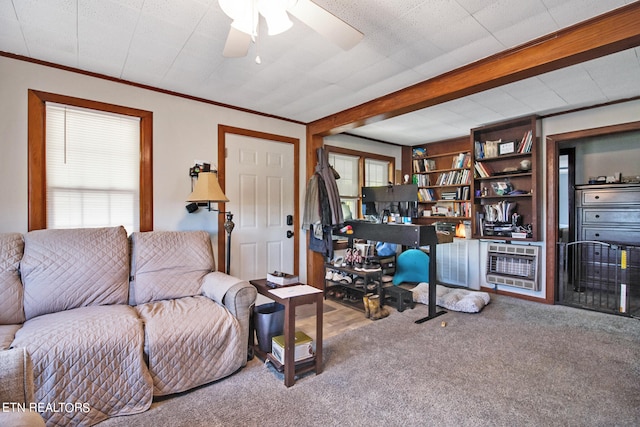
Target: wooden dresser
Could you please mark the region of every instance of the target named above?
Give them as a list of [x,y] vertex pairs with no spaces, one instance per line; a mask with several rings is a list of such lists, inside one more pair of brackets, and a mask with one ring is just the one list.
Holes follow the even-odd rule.
[[[630,285],[630,295],[637,295],[640,291],[640,184],[601,184],[599,185],[584,185],[576,186],[576,241],[592,241],[608,243],[612,246],[587,243],[579,245],[576,260],[580,274],[580,287],[599,290],[603,292],[621,292],[618,288],[621,282]],[[627,265],[623,275],[622,265]]]
[[640,246],[640,184],[602,184],[598,185],[584,185],[576,186],[576,227],[577,233],[576,240],[591,240],[630,245]]

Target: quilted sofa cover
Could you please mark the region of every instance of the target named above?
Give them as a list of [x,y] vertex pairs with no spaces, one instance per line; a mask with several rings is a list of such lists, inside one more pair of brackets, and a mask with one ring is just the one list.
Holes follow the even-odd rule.
[[201,295],[204,278],[211,273],[215,266],[208,232],[167,232],[133,233],[131,237],[132,244],[131,269],[132,277],[130,293],[136,305],[136,310],[145,323],[145,353],[153,381],[154,395],[158,396],[181,392],[226,376],[241,368],[246,362],[248,336],[244,332],[238,319],[226,308],[209,298]]
[[0,235],[0,325],[18,324],[24,322],[23,299],[23,288],[21,283],[19,270],[20,262],[23,256],[24,245],[23,236],[18,233],[6,233]]
[[24,322],[23,297],[23,288],[20,278],[20,261],[23,257],[24,243],[22,234],[16,233],[5,233],[0,235],[0,351],[9,348],[15,336],[15,332],[21,327],[21,323]]
[[16,333],[12,348],[26,348],[33,363],[36,402],[43,404],[87,404],[86,410],[68,411],[43,411],[43,416],[48,425],[91,425],[111,416],[137,413],[146,410],[152,402],[152,382],[143,358],[144,335],[143,324],[132,307],[128,306],[129,241],[123,227],[108,228],[34,231],[25,235],[24,255],[20,267],[24,293],[24,308],[26,321]]
[[12,347],[27,349],[33,361],[35,394],[35,401],[44,404],[61,402],[67,404],[87,404],[79,410],[48,410],[41,413],[48,425],[92,425],[109,417],[140,413],[149,408],[152,401],[152,383],[142,355],[144,335],[142,322],[131,307],[124,305],[82,307],[49,314],[30,319],[17,332]]
[[[27,319],[40,315],[89,305],[127,304],[128,300],[129,268],[129,249],[126,231],[123,227],[63,229],[40,230],[29,232],[25,237],[25,251],[20,266],[25,295],[24,300],[25,315]],[[49,297],[42,298],[43,294]]]
[[[33,231],[25,235],[15,233],[0,234],[0,356],[21,348],[31,361],[34,387],[34,402],[46,408],[40,411],[48,426],[93,425],[109,417],[133,414],[147,410],[154,396],[179,392],[229,375],[246,364],[250,313],[256,297],[256,289],[247,282],[216,271],[210,238],[206,232],[160,232],[134,233],[129,239],[123,227],[90,229]],[[79,405],[80,410],[60,410],[60,405]],[[0,370],[0,389],[6,379]]]

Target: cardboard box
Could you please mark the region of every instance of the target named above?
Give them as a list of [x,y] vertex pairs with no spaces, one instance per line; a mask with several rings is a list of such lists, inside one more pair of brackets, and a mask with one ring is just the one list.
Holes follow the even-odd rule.
[[[313,357],[313,340],[302,331],[295,331],[295,340],[294,361],[297,362]],[[284,335],[280,335],[272,338],[272,355],[282,364],[284,364]]]

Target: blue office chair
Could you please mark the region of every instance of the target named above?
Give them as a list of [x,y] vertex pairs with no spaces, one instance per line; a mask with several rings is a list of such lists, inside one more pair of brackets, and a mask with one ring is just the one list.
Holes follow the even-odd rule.
[[397,257],[396,266],[396,270],[392,282],[396,286],[404,282],[418,283],[423,282],[429,282],[429,255],[418,249],[410,249],[403,252]]

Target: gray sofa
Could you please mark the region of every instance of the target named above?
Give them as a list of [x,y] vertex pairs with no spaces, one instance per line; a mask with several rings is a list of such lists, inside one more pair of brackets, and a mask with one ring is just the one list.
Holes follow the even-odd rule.
[[[33,367],[33,405],[48,425],[92,425],[109,417],[139,413],[149,408],[153,397],[177,393],[230,375],[246,364],[250,314],[257,292],[249,283],[216,271],[209,235],[205,232],[157,232],[135,233],[128,237],[123,227],[64,230],[38,230],[23,235],[15,233],[0,234],[0,352],[21,348],[30,359]],[[5,414],[0,412],[0,425]]]

